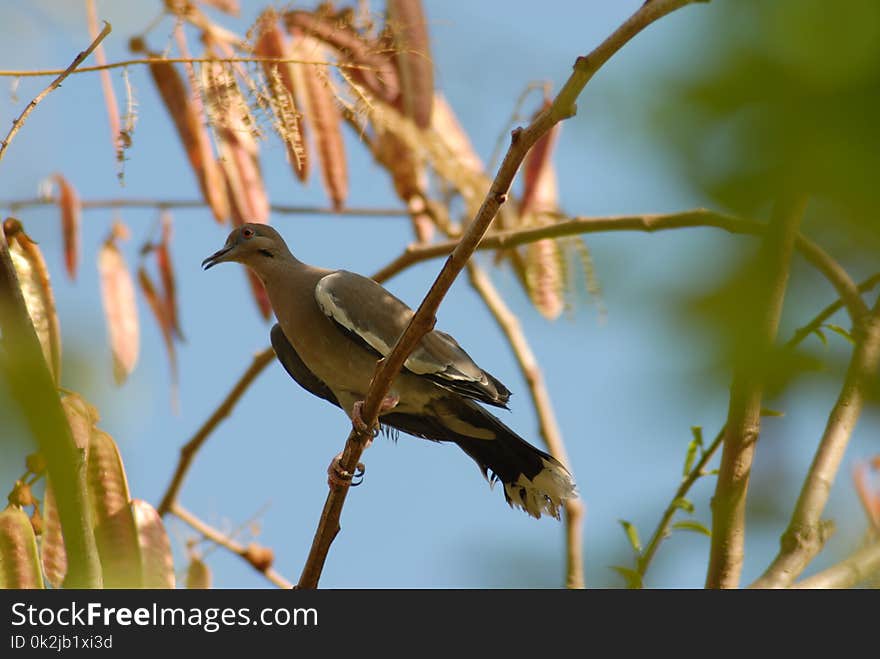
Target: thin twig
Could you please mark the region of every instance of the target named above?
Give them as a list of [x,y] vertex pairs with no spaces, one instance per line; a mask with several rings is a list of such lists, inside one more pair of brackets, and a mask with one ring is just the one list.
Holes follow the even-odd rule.
[[[364,431],[353,430],[347,438],[340,462],[340,468],[353,474],[372,428],[376,424],[380,405],[408,356],[425,334],[433,328],[437,309],[457,276],[473,253],[501,206],[507,199],[512,181],[530,147],[555,124],[574,115],[576,111],[576,100],[587,83],[605,62],[636,34],[659,18],[688,4],[692,0],[654,0],[644,4],[609,37],[586,57],[579,57],[574,66],[574,71],[548,109],[543,112],[526,128],[513,131],[510,147],[479,210],[450,256],[410,322],[388,355],[378,362],[362,411],[366,426]],[[349,487],[330,488],[309,554],[298,584],[300,588],[317,588],[330,545],[340,529],[339,519]]]
[[[107,199],[86,199],[81,201],[82,210],[114,208],[196,209],[207,208],[207,203],[202,200],[186,200],[139,198],[111,198]],[[318,206],[302,206],[274,204],[270,207],[273,214],[331,215],[368,217],[409,217],[407,209],[393,208],[349,207],[340,209]],[[43,206],[57,206],[58,200],[52,196],[10,200],[0,200],[0,207],[9,209],[13,212],[25,208]]]
[[171,481],[161,500],[158,510],[159,514],[164,516],[173,508],[184,479],[195,455],[214,429],[218,426],[220,422],[230,414],[235,405],[253,381],[273,359],[274,353],[270,347],[255,355],[250,365],[221,403],[188,442],[181,448],[179,460]]
[[112,30],[110,23],[105,21],[103,30],[85,51],[80,52],[69,66],[63,70],[51,74],[58,74],[56,78],[31,101],[17,118],[13,120],[12,127],[0,145],[0,159],[1,161],[10,143],[20,129],[25,120],[35,108],[47,95],[60,86],[64,79],[74,72],[79,66],[97,47]]
[[[516,316],[508,307],[484,270],[472,261],[467,265],[470,283],[482,299],[505,335],[527,384],[538,419],[540,433],[550,453],[573,473],[563,440],[541,370]],[[585,588],[582,535],[583,505],[581,499],[567,499],[565,505],[567,570],[566,575],[567,588]]]
[[[354,63],[306,60],[298,58],[260,57],[154,57],[136,58],[87,67],[78,67],[76,71],[70,70],[0,70],[0,77],[12,77],[16,78],[31,77],[38,77],[62,74],[66,76],[72,73],[89,73],[144,64],[147,65],[160,61],[171,64],[233,63],[287,63],[308,64],[346,69],[375,70],[374,67]],[[86,57],[92,51],[84,53]]]
[[734,588],[738,586],[744,556],[746,499],[755,447],[760,433],[761,404],[765,377],[759,365],[766,364],[775,342],[789,276],[791,257],[806,203],[805,196],[780,199],[763,238],[759,260],[761,289],[744,311],[746,331],[740,337],[740,351],[748,356],[748,363],[738,364],[734,370],[719,473],[712,502],[712,535],[706,583],[707,588]]
[[189,526],[205,538],[216,545],[226,549],[242,558],[274,584],[280,588],[285,589],[293,589],[293,584],[272,568],[261,569],[250,559],[250,549],[206,523],[175,501],[169,511],[173,515]]
[[[122,155],[121,128],[119,109],[109,70],[104,69],[100,75],[102,89],[106,106],[113,150],[114,160],[121,161]],[[86,0],[86,11],[90,37],[94,39],[98,34],[98,18],[95,0]],[[95,50],[95,59],[99,65],[106,65],[106,59],[103,46],[99,45]]]
[[700,458],[691,470],[683,479],[669,503],[643,551],[637,561],[637,572],[644,577],[661,543],[667,535],[670,524],[675,513],[679,508],[676,502],[686,497],[690,489],[697,480],[707,474],[704,470],[721,445],[724,437],[725,429],[723,426],[710,445],[705,449]]
[[[839,298],[824,309],[810,322],[797,330],[793,336],[784,346],[789,348],[798,344],[815,331],[820,329],[825,322],[839,310],[845,306],[843,300]],[[859,293],[864,293],[870,291],[880,283],[880,273],[877,273],[858,284],[856,288]]]
[[832,486],[850,438],[865,402],[866,390],[877,374],[880,363],[880,300],[878,300],[869,316],[861,326],[854,327],[855,346],[839,396],[831,411],[821,440],[803,485],[792,517],[780,541],[780,551],[763,575],[754,583],[753,587],[784,587],[790,585],[821,550],[830,529],[821,519]]
[[880,541],[871,544],[859,550],[841,562],[795,584],[791,587],[801,589],[809,589],[850,588],[866,581],[876,574],[880,568]]
[[[580,217],[537,228],[490,232],[484,236],[476,249],[507,249],[544,239],[591,233],[622,231],[637,231],[650,232],[675,229],[701,227],[712,227],[736,234],[762,236],[766,225],[757,221],[726,215],[703,208],[668,214],[650,214],[630,216],[590,217]],[[841,297],[854,323],[868,311],[858,288],[836,261],[816,244],[798,234],[795,245],[813,265],[823,273]],[[458,242],[451,240],[428,245],[414,244],[407,247],[401,255],[373,275],[377,279],[387,280],[409,266],[422,261],[447,255],[455,248]]]

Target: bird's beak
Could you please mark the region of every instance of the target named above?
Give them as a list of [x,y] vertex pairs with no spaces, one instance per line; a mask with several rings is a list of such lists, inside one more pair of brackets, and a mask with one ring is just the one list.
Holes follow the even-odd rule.
[[207,258],[203,260],[202,265],[203,269],[206,270],[218,264],[228,260],[226,257],[232,250],[234,246],[225,246]]

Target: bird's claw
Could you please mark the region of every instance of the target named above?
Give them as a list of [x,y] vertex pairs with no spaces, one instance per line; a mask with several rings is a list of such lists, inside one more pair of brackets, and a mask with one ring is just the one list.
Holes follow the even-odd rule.
[[[364,401],[357,401],[353,404],[352,411],[352,425],[358,433],[365,433],[368,429],[367,425],[362,416]],[[383,413],[395,408],[398,404],[400,400],[398,396],[394,395],[384,397],[380,405],[379,414]],[[380,431],[378,421],[372,430],[372,436],[376,437]]]
[[358,462],[353,473],[343,468],[341,462],[342,455],[341,453],[334,457],[327,469],[328,477],[328,484],[331,488],[356,487],[362,483],[365,472],[365,467],[363,463]]

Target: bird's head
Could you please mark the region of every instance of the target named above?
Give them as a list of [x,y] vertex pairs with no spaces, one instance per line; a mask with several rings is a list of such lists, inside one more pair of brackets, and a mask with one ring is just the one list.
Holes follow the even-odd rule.
[[220,263],[231,261],[240,263],[259,271],[262,267],[289,253],[284,241],[278,232],[273,228],[264,224],[246,223],[231,232],[222,248],[204,260],[201,265],[206,270]]

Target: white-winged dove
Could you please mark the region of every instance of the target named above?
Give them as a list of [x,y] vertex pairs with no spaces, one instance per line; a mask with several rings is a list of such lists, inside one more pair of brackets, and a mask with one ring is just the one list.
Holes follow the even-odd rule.
[[[410,308],[373,280],[348,271],[322,269],[296,260],[277,231],[264,224],[245,224],[231,232],[223,248],[203,261],[204,269],[231,260],[251,268],[264,284],[279,323],[270,332],[276,355],[293,379],[309,392],[342,408],[355,423],[361,423],[360,406],[366,395],[377,359],[388,354],[414,313]],[[506,408],[510,392],[502,383],[478,366],[450,335],[434,330],[428,333],[409,357],[382,405],[381,424],[421,438],[455,443],[476,461],[486,478],[503,482],[506,500],[537,518],[544,512],[558,518],[562,502],[577,495],[570,473],[556,459],[526,442],[476,402]]]

